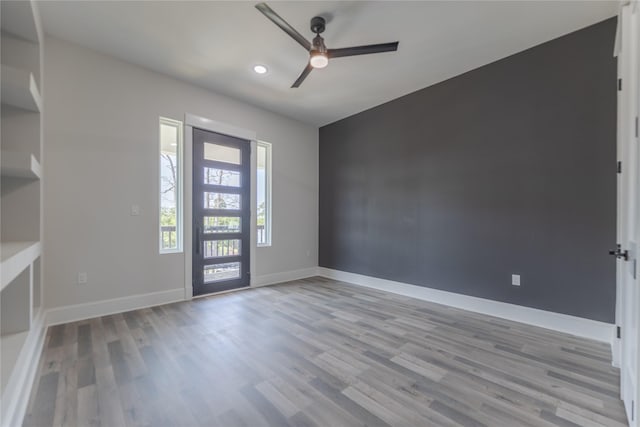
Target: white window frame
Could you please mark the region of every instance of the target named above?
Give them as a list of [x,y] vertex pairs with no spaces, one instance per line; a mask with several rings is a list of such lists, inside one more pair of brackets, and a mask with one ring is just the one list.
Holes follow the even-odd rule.
[[[266,149],[265,168],[265,181],[266,186],[265,193],[265,242],[263,243],[257,242],[258,247],[270,247],[272,244],[272,144],[264,141],[257,141],[256,151],[259,147],[263,147]],[[256,191],[256,209],[257,207],[257,189]],[[256,215],[256,228],[257,226],[257,213]],[[257,176],[257,168],[256,170],[256,178]],[[257,241],[257,233],[256,235],[256,241]]]
[[182,121],[172,119],[160,116],[159,120],[158,129],[158,161],[162,152],[161,125],[171,126],[176,128],[177,134],[176,161],[176,177],[177,181],[176,186],[176,248],[167,249],[163,249],[162,244],[162,227],[161,223],[162,209],[162,197],[160,193],[162,186],[162,171],[160,166],[158,178],[159,185],[158,192],[159,199],[158,203],[158,227],[159,239],[158,241],[160,254],[171,254],[183,252],[183,193],[184,185],[183,172],[184,146],[183,142],[184,126]]

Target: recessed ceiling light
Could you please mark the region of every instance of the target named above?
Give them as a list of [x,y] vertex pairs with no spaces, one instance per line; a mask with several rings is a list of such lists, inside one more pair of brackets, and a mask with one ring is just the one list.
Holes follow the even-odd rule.
[[255,65],[253,68],[256,73],[260,74],[264,74],[268,71],[267,70],[266,66],[262,65]]

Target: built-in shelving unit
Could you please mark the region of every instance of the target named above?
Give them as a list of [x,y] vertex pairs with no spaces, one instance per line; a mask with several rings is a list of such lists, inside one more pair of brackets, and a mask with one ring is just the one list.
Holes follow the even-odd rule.
[[18,275],[29,267],[41,254],[41,246],[40,242],[2,242],[0,255],[1,259],[0,273],[1,279],[2,290],[13,281]]
[[7,2],[7,4],[3,4],[2,10],[1,27],[2,31],[15,37],[20,38],[33,43],[37,45],[41,45],[42,33],[41,24],[35,3],[31,1],[23,1],[19,2]]
[[12,369],[16,364],[20,353],[28,336],[29,331],[22,332],[11,334],[4,334],[0,339],[0,345],[3,349],[2,354],[3,359],[1,375],[2,375],[2,387],[5,388],[12,373]]
[[2,65],[1,69],[2,81],[2,92],[1,90],[2,104],[34,112],[40,112],[41,108],[41,96],[33,74],[27,70],[17,68],[5,65]]
[[22,152],[4,151],[0,153],[0,175],[3,177],[29,179],[31,180],[40,179],[42,173],[40,164],[33,154]]
[[0,229],[0,334],[1,415],[0,425],[20,425],[24,411],[24,401],[30,385],[29,372],[33,372],[34,353],[43,332],[41,310],[42,302],[42,184],[43,180],[42,157],[43,138],[42,127],[42,31],[36,3],[31,0],[0,2],[1,31],[0,62],[1,137],[0,142],[0,214],[2,218]]

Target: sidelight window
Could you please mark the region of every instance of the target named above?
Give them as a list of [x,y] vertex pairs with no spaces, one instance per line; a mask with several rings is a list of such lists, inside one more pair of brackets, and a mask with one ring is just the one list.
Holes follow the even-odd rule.
[[257,241],[258,246],[271,246],[271,150],[271,144],[265,142],[259,141],[257,144]]
[[160,208],[159,215],[160,219],[159,242],[160,253],[173,253],[182,251],[182,145],[183,126],[182,122],[166,118],[160,117],[159,131],[160,135],[160,156],[159,160],[160,172]]

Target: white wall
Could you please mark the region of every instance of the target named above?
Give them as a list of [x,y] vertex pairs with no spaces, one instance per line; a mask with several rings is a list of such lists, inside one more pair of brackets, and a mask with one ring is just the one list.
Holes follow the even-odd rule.
[[[183,120],[186,112],[255,131],[259,139],[273,143],[273,247],[257,249],[255,277],[317,266],[318,228],[318,132],[317,128],[147,70],[60,40],[47,38],[45,43],[44,74],[45,105],[44,112],[44,253],[45,307],[54,307],[91,302],[180,288],[184,286],[184,254],[158,254],[158,116]],[[78,272],[88,272],[88,284],[76,284]],[[141,206],[141,216],[129,216],[132,204]]]

